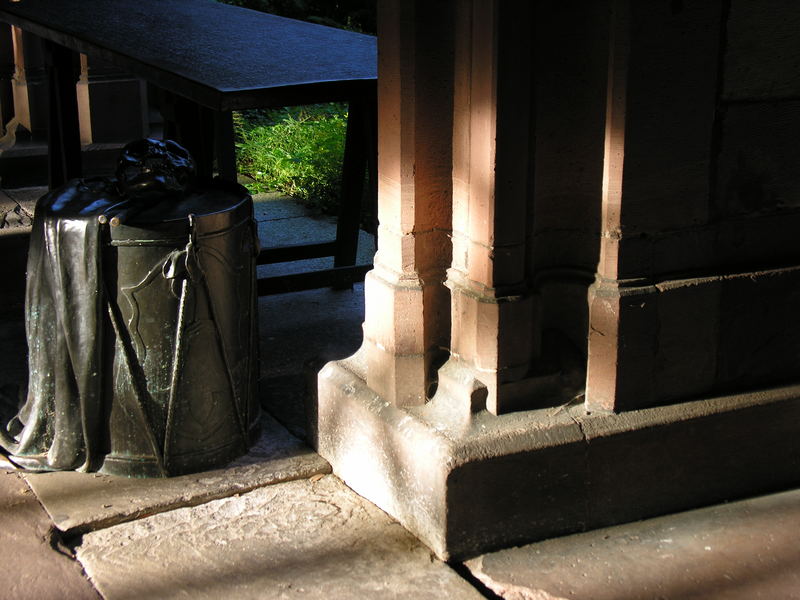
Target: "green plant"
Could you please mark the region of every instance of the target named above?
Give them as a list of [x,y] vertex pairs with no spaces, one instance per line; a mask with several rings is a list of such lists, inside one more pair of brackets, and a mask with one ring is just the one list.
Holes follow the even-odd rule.
[[332,103],[319,105],[286,108],[273,111],[251,111],[235,114],[234,120],[237,137],[237,170],[253,179],[248,187],[252,193],[274,190],[280,191],[324,212],[335,213],[340,203],[340,183],[347,115],[346,105]]

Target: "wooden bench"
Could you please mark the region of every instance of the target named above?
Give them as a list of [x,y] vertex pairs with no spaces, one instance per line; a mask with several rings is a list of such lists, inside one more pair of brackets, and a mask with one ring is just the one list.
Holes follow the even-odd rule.
[[216,162],[218,175],[232,180],[236,177],[232,111],[338,101],[350,104],[342,176],[342,200],[335,241],[263,248],[258,264],[334,256],[334,269],[259,279],[259,295],[327,286],[342,286],[361,280],[371,265],[355,265],[365,170],[371,173],[368,197],[375,201],[377,44],[374,37],[280,17],[205,0],[0,0],[0,19],[45,39],[50,89],[50,126],[49,145],[50,187],[56,187],[81,174],[80,141],[75,84],[78,77],[78,53],[97,56],[123,68],[163,90],[165,103],[165,135],[175,137],[194,154],[201,174],[210,175]]

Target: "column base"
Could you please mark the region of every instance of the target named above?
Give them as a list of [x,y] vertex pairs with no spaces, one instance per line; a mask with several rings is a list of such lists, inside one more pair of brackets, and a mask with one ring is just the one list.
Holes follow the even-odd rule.
[[328,363],[318,377],[317,420],[309,425],[319,453],[332,464],[334,472],[357,492],[378,505],[416,535],[443,560],[461,559],[494,549],[691,508],[763,492],[783,489],[800,484],[800,444],[796,425],[800,420],[800,385],[627,412],[623,414],[587,413],[583,405],[568,405],[495,416],[483,410],[474,414],[458,410],[445,396],[411,409],[397,409],[365,385],[363,356],[358,353],[347,360]]

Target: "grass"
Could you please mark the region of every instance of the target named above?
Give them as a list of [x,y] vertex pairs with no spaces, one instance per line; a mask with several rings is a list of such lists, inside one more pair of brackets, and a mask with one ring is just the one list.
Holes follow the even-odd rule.
[[247,186],[252,194],[272,190],[292,196],[309,206],[331,214],[337,211],[341,198],[340,181],[348,109],[345,104],[330,103],[299,107],[292,107],[270,111],[249,111],[233,114],[237,140],[237,170],[253,180]]

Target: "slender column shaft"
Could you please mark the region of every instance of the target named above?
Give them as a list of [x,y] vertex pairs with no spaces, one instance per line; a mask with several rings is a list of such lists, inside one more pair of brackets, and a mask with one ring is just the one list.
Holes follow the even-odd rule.
[[447,394],[470,398],[471,409],[481,408],[485,398],[486,408],[496,414],[519,407],[521,388],[516,383],[527,377],[534,347],[533,301],[526,278],[526,236],[531,195],[529,175],[533,149],[530,122],[532,111],[531,72],[532,53],[529,30],[533,18],[530,3],[477,0],[458,3],[456,25],[453,175],[453,260],[447,283],[452,295],[452,331],[451,358],[440,374]]
[[378,187],[379,245],[374,268],[367,276],[365,283],[366,314],[364,328],[368,386],[384,398],[400,407],[425,403],[437,358],[448,345],[448,294],[442,283],[450,261],[452,77],[452,27],[444,26],[451,17],[451,4],[401,0],[385,0],[379,4],[379,81],[378,85],[379,141]]

